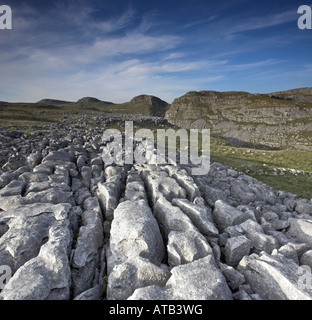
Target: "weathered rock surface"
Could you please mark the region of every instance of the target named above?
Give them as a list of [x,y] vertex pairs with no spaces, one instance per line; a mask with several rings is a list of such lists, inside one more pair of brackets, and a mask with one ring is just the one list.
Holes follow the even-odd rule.
[[227,228],[227,227],[239,224],[249,219],[249,216],[245,213],[233,207],[224,201],[218,199],[215,203],[214,207],[213,216],[216,223],[222,232],[223,231]]
[[170,267],[176,266],[193,262],[206,256],[212,253],[212,250],[207,241],[205,237],[198,232],[190,231],[183,232],[177,231],[171,231],[168,236],[168,243],[167,247],[168,255],[168,263]]
[[79,230],[79,233],[75,247],[72,252],[72,277],[74,294],[75,296],[91,288],[95,275],[96,269],[101,263],[100,259],[101,249],[103,246],[104,237],[103,230],[102,218],[98,212],[94,211],[84,211],[82,214],[82,225]]
[[145,258],[156,264],[160,264],[165,257],[165,249],[162,237],[157,223],[150,208],[145,200],[129,201],[129,200],[119,204],[114,213],[114,219],[112,223],[110,237],[110,247],[113,254],[119,256],[123,260],[132,257],[140,257]]
[[199,200],[196,198],[200,203],[193,203],[186,199],[178,199],[174,198],[172,202],[173,205],[178,207],[191,219],[194,224],[203,235],[212,237],[217,236],[219,232],[214,223],[212,215],[211,210],[208,206],[204,205],[203,199]]
[[136,289],[139,288],[146,287],[151,285],[164,286],[170,276],[170,272],[152,263],[147,259],[142,258],[138,256],[129,259],[122,263],[115,266],[113,270],[110,274],[108,280],[107,294],[107,298],[111,300],[124,300],[131,296]]
[[289,228],[287,234],[289,235],[300,243],[304,243],[308,245],[311,250],[312,248],[312,220],[304,219],[291,218],[290,220],[289,218]]
[[242,258],[247,255],[249,255],[251,247],[252,247],[252,242],[244,236],[238,236],[236,237],[232,237],[227,240],[225,247],[225,259],[227,264],[231,266],[233,266],[237,265]]
[[152,173],[147,176],[147,180],[148,190],[153,203],[155,204],[157,200],[161,197],[165,197],[168,201],[172,201],[175,198],[186,198],[186,191],[180,187],[176,180],[170,177],[166,177],[165,172],[162,172],[162,174]]
[[239,270],[245,277],[255,292],[259,293],[261,297],[265,299],[282,300],[286,299],[295,300],[312,300],[312,288],[307,289],[300,281],[300,267],[292,260],[286,258],[282,255],[269,255],[265,252],[259,256],[255,254],[249,256],[245,256],[239,265]]
[[179,208],[174,206],[167,200],[163,196],[157,200],[157,201],[154,207],[154,214],[158,222],[160,229],[165,240],[167,241],[169,235],[171,231],[187,232],[189,231],[198,232],[197,229],[189,218]]
[[[217,163],[212,163],[208,173],[200,176],[192,175],[192,166],[167,164],[158,166],[152,163],[120,166],[103,161],[107,142],[102,141],[102,131],[95,128],[83,129],[78,126],[65,126],[52,124],[50,132],[38,132],[27,134],[21,131],[0,133],[0,158],[1,162],[0,177],[0,264],[11,268],[12,276],[0,291],[0,300],[58,299],[93,300],[97,299],[202,300],[227,299],[245,300],[264,299],[312,299],[312,278],[312,202],[289,193],[275,190],[244,174]],[[82,116],[78,122],[83,128],[88,119]],[[126,119],[118,116],[119,121]]]
[[257,223],[253,220],[249,219],[241,224],[240,225],[248,239],[251,240],[252,245],[256,250],[261,251],[259,252],[264,251],[270,254],[273,250],[278,248],[278,242],[273,236],[267,235],[263,232],[263,230],[262,226]]
[[[20,300],[69,299],[70,295],[70,276],[69,251],[71,240],[68,224],[68,220],[63,217],[55,216],[56,221],[51,224],[47,233],[48,241],[40,247],[39,253],[33,252],[35,256],[32,259],[30,253],[26,254],[28,262],[18,259],[18,263],[23,264],[16,272],[0,294],[0,298],[6,300]],[[26,238],[30,239],[29,234]],[[64,210],[60,214],[64,214]],[[1,258],[2,264],[4,262]]]
[[165,286],[161,288],[154,286],[136,290],[132,296],[128,299],[141,300],[149,299],[156,300],[166,299],[171,300],[232,300],[232,294],[227,284],[225,279],[215,261],[213,255],[209,255],[206,257],[195,261],[195,262],[175,267],[171,271],[172,276],[169,279]]
[[101,205],[102,210],[104,211],[104,215],[107,220],[112,220],[114,211],[118,205],[120,194],[120,181],[117,180],[116,182],[98,182],[97,196]]

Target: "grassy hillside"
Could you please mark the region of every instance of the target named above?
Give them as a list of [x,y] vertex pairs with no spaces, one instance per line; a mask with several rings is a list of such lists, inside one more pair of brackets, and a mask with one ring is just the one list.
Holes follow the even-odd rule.
[[131,101],[119,104],[115,104],[111,102],[101,101],[95,98],[88,97],[80,99],[76,102],[70,102],[51,99],[44,99],[36,103],[16,103],[0,102],[0,127],[15,126],[20,126],[41,125],[58,121],[66,117],[73,117],[77,114],[86,113],[94,114],[106,112],[107,113],[122,113],[139,114],[149,116],[164,116],[166,110],[168,105],[166,102],[152,96],[144,95],[133,98]]
[[223,164],[243,172],[271,186],[276,189],[294,193],[304,198],[312,199],[312,152],[296,150],[265,150],[249,148],[243,148],[237,147],[222,139],[215,138],[211,138],[211,158],[212,160]]

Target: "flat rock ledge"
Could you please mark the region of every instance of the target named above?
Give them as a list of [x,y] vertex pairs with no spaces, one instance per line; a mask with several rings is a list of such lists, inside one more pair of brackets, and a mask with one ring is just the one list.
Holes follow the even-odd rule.
[[1,132],[0,207],[0,266],[10,267],[11,274],[0,291],[0,300],[211,300],[312,299],[312,202],[290,193],[275,190],[249,176],[217,163],[212,163],[206,175],[192,176],[192,167],[173,164],[157,166],[151,163],[120,166],[104,163],[102,156],[107,144],[102,142],[102,134],[96,129],[82,129],[71,127],[66,130],[28,134],[21,132]]

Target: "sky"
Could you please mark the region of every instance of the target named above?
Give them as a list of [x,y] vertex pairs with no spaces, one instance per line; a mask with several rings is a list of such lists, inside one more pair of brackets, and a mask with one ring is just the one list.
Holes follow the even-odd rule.
[[0,30],[0,100],[15,102],[35,102],[45,98],[74,101],[87,96],[117,103],[125,102],[140,94],[154,95],[170,103],[187,92],[205,90],[228,91],[247,91],[253,93],[267,93],[295,88],[312,86],[312,30],[300,30],[296,24],[300,16],[297,12],[299,6],[312,3],[293,0],[247,0],[216,1],[204,0],[159,0],[155,1],[145,0],[27,0],[0,0],[0,5],[9,5],[12,10],[12,30]]

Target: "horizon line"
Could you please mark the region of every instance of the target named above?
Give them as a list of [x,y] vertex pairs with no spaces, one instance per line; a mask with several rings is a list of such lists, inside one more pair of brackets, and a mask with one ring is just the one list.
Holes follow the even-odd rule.
[[[62,99],[54,98],[43,98],[37,101],[8,101],[0,100],[0,102],[11,103],[31,103],[35,104],[38,103],[43,100],[53,100],[66,103],[77,103],[81,100],[86,98],[90,98],[99,100],[99,102],[103,102],[115,104],[121,104],[130,102],[133,99],[140,96],[146,96],[155,97],[164,101],[168,103],[168,104],[172,104],[173,101],[170,103],[158,96],[153,94],[140,94],[132,97],[130,100],[122,102],[114,102],[106,100],[102,100],[96,97],[92,96],[84,96],[75,101],[71,101]],[[201,92],[205,91],[209,92],[218,92],[222,93],[231,92],[245,92],[251,94],[270,94],[280,92],[290,91],[292,90],[307,89],[312,88],[312,86],[310,87],[299,87],[293,88],[274,91],[268,92],[251,92],[243,90],[227,90],[223,91],[215,90],[205,90],[207,89],[202,90],[198,89],[199,90],[190,90],[186,92],[180,96],[173,99],[173,100],[183,96],[184,95],[190,92]]]

